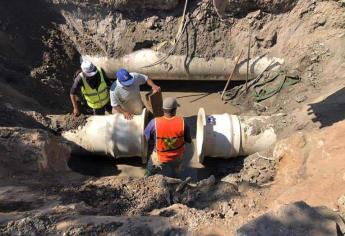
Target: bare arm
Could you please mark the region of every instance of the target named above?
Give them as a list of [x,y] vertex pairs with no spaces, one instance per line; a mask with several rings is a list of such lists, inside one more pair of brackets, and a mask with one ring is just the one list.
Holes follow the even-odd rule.
[[80,113],[77,102],[77,96],[72,94],[70,94],[70,98],[72,103],[73,109],[73,115],[75,116],[79,116],[80,114]]
[[147,79],[147,83],[152,89],[154,93],[158,92],[162,89],[154,83],[153,80],[149,79]]
[[73,108],[73,115],[75,116],[79,116],[80,114],[80,113],[77,102],[77,91],[80,91],[81,85],[81,76],[80,78],[79,73],[82,71],[79,71],[76,78],[75,78],[72,86],[70,90],[70,98]]
[[132,114],[128,112],[123,109],[122,108],[120,105],[116,105],[118,106],[113,107],[113,114],[117,112],[118,113],[120,113],[124,115],[125,119],[130,120],[133,118],[133,114]]

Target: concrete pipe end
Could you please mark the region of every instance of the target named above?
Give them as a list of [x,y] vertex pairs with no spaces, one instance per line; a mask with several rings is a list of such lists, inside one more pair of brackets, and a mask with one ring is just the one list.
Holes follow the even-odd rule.
[[205,134],[206,120],[206,116],[204,108],[200,108],[198,112],[197,121],[196,141],[196,143],[197,155],[199,163],[203,163],[204,159],[204,144]]

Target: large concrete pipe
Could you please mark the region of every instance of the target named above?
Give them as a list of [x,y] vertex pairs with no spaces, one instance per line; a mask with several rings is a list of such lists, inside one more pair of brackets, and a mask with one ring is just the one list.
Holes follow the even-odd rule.
[[220,114],[206,115],[204,109],[200,108],[198,113],[197,124],[197,132],[196,137],[197,153],[200,163],[204,162],[204,157],[213,157],[230,158],[245,155],[249,155],[264,150],[276,142],[277,137],[270,118],[266,116],[245,117],[240,117],[235,115],[225,114]]
[[266,149],[277,141],[276,127],[275,127],[273,119],[278,116],[251,116],[253,117],[245,116],[240,116],[241,132],[241,155],[248,155],[265,150]]
[[126,120],[122,114],[118,114],[98,116],[92,116],[88,118],[85,125],[75,130],[68,131],[63,133],[62,136],[69,141],[77,145],[73,152],[77,152],[80,150],[87,151],[96,154],[109,155],[116,158],[123,157],[132,157],[137,156],[142,158],[143,163],[146,163],[147,149],[147,143],[144,137],[144,132],[147,116],[146,108],[144,109],[141,115],[133,116],[133,120]]
[[[119,58],[96,57],[84,56],[83,57],[91,61],[98,66],[102,67],[110,77],[114,77],[114,73],[120,68],[125,68],[130,71],[147,74],[151,79],[168,80],[226,80],[234,66],[235,60],[229,59],[230,58],[216,57],[209,60],[202,58],[194,58],[190,60],[185,55],[173,55],[167,58],[163,63],[149,67],[145,67],[156,62],[166,54],[149,49],[143,49]],[[280,65],[284,63],[283,59],[273,57],[264,56],[250,59],[250,78],[254,78],[268,67],[272,70],[278,69]],[[233,80],[243,80],[246,76],[246,61],[242,61],[237,67],[236,73]]]

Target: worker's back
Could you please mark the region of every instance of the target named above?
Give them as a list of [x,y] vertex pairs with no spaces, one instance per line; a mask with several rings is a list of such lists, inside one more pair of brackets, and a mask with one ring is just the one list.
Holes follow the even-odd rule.
[[155,119],[156,127],[156,150],[161,162],[168,162],[182,155],[184,151],[184,118],[177,116],[170,118],[164,116]]

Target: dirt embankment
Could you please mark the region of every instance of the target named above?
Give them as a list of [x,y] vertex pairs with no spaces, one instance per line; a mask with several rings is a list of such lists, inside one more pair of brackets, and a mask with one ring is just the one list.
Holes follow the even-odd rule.
[[[277,175],[260,183],[246,178],[248,167],[241,174],[244,178],[231,181],[231,175],[221,181],[217,180],[212,176],[207,179],[195,183],[158,176],[137,179],[112,176],[92,179],[67,178],[48,179],[17,179],[18,187],[0,187],[0,198],[5,204],[0,204],[0,232],[4,234],[33,232],[39,234],[58,234],[66,231],[70,235],[80,235],[85,232],[109,232],[121,235],[128,234],[133,235],[143,231],[153,234],[161,235],[165,232],[179,232],[179,235],[185,235],[189,232],[200,234],[215,233],[219,235],[228,235],[234,233],[239,228],[240,235],[250,235],[249,232],[264,232],[282,230],[302,235],[306,232],[329,232],[321,235],[338,235],[333,232],[344,232],[344,223],[335,211],[344,216],[345,212],[343,197],[344,181],[343,142],[344,122],[340,122],[321,131],[299,133],[276,144],[271,153],[260,154],[267,156],[252,155],[246,162],[261,170],[268,167],[260,162],[268,162],[277,167]],[[271,211],[242,227],[247,221],[281,205],[303,200],[307,203],[296,203]],[[316,217],[322,224],[314,222]],[[161,222],[157,229],[155,222]],[[271,224],[276,227],[263,227]],[[296,218],[290,219],[292,213]],[[253,179],[259,177],[254,174]],[[23,187],[27,185],[31,188]]]
[[[344,171],[342,158],[344,123],[334,124],[345,119],[345,113],[341,110],[344,104],[343,77],[345,71],[344,36],[345,9],[343,1],[324,1],[294,0],[221,1],[218,15],[213,6],[213,1],[189,1],[186,18],[187,27],[173,54],[210,58],[217,56],[235,58],[242,49],[247,50],[248,35],[252,35],[251,53],[254,57],[267,54],[285,59],[284,70],[302,77],[302,81],[296,85],[284,89],[278,94],[257,105],[249,93],[235,101],[241,110],[251,114],[269,114],[284,112],[289,114],[276,121],[285,137],[297,131],[304,131],[280,142],[268,151],[242,159],[217,163],[204,163],[213,170],[216,177],[191,183],[156,176],[138,179],[113,177],[93,178],[73,174],[66,168],[69,151],[55,132],[84,123],[84,118],[74,119],[68,116],[51,120],[45,115],[66,113],[70,109],[68,93],[81,54],[116,57],[144,48],[156,48],[160,45],[160,51],[168,52],[178,29],[184,2],[171,0],[157,1],[74,1],[46,0],[24,1],[16,0],[0,2],[0,112],[4,114],[0,118],[0,187],[0,234],[59,234],[76,235],[111,232],[121,235],[130,234],[135,235],[205,233],[207,228],[218,227],[220,236],[233,232],[248,220],[265,212],[277,204],[303,200],[312,205],[326,205],[344,215],[344,201],[342,195]],[[35,175],[41,170],[59,173],[56,175]],[[314,130],[326,127],[320,131]]]
[[[6,89],[2,89],[4,101],[16,104],[16,106],[37,110],[58,113],[70,111],[68,99],[69,88],[79,63],[79,56],[85,54],[113,57],[118,57],[143,48],[159,48],[159,51],[166,52],[171,48],[181,21],[184,1],[145,1],[144,3],[124,1],[57,1],[41,0],[30,3],[34,10],[30,15],[26,11],[28,4],[15,1],[1,3],[2,17],[2,39],[0,43],[3,49],[1,63],[3,74],[0,82],[26,96],[14,95]],[[268,114],[278,111],[290,111],[301,103],[305,103],[314,98],[329,81],[325,78],[340,79],[344,71],[342,65],[344,61],[343,50],[337,50],[343,45],[344,9],[341,1],[308,1],[304,0],[264,1],[223,1],[219,8],[224,10],[223,20],[219,17],[211,1],[195,1],[188,1],[186,20],[186,28],[173,53],[197,57],[213,58],[214,56],[236,58],[242,49],[247,50],[247,43],[251,34],[251,53],[252,57],[266,54],[285,59],[284,69],[290,74],[298,74],[303,81],[289,90],[285,89],[277,96],[263,103],[265,110]],[[236,102],[250,109],[263,110],[254,108],[252,96]],[[295,97],[291,104],[284,102]],[[245,55],[239,63],[245,63]],[[39,19],[32,17],[39,14]],[[14,48],[13,52],[7,48]],[[6,99],[12,95],[12,99]]]
[[[186,29],[172,54],[187,55],[191,58],[196,57],[212,58],[216,56],[236,59],[242,49],[246,52],[251,34],[251,57],[266,55],[273,56],[284,59],[283,69],[290,75],[299,75],[302,79],[300,83],[290,88],[283,89],[278,95],[263,102],[261,107],[255,107],[252,92],[234,102],[242,111],[255,110],[262,114],[269,114],[279,112],[290,112],[296,107],[317,97],[325,86],[329,86],[329,80],[340,80],[343,74],[344,57],[342,48],[344,43],[344,7],[340,1],[326,1],[286,0],[282,1],[223,1],[224,16],[222,20],[218,15],[211,1],[189,1],[186,16]],[[92,3],[68,1],[43,1],[59,16],[58,20],[54,19],[55,23],[51,34],[46,36],[48,49],[44,54],[42,66],[33,70],[32,74],[36,79],[64,71],[69,63],[64,63],[62,55],[66,55],[75,64],[79,63],[74,48],[82,55],[91,55],[111,57],[119,57],[143,48],[150,48],[157,49],[162,52],[168,52],[178,31],[184,5],[184,1],[162,1],[158,3],[149,1],[138,7],[137,2],[130,3],[130,8],[127,1],[96,1]],[[68,95],[68,87],[71,83],[72,71],[67,75],[55,76],[55,80],[50,83],[62,83],[63,93]],[[267,78],[272,78],[276,73],[268,73]],[[246,57],[244,55],[239,64],[245,63]],[[65,100],[62,106],[68,106]]]
[[4,1],[0,3],[0,47],[1,51],[0,62],[0,83],[1,103],[10,103],[15,109],[30,110],[51,113],[66,111],[69,106],[65,102],[68,94],[67,89],[70,85],[72,76],[75,71],[74,63],[78,60],[78,54],[67,37],[57,30],[56,24],[63,21],[62,17],[48,5],[43,1],[39,1],[25,2],[16,0],[14,1]]

